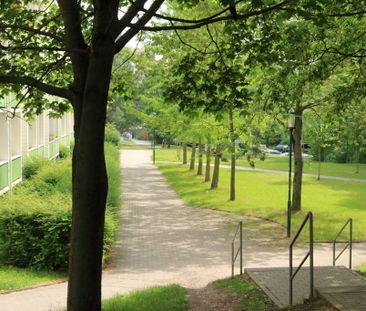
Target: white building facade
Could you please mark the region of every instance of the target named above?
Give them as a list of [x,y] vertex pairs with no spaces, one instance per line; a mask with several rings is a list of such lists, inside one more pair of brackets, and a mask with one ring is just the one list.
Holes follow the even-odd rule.
[[28,122],[20,109],[14,112],[10,104],[11,98],[0,101],[0,195],[10,190],[14,185],[22,180],[22,170],[24,161],[29,157],[33,155],[39,155],[51,159],[56,158],[59,154],[59,149],[62,144],[69,148],[73,138],[73,112],[67,112],[60,118],[50,118],[46,110],[41,115],[35,116],[33,120]]

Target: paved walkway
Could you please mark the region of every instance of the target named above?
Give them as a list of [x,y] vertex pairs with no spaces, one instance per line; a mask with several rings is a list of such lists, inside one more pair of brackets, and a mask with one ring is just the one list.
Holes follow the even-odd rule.
[[[244,267],[288,266],[288,240],[284,237],[285,233],[284,228],[276,224],[252,218],[216,211],[185,206],[177,196],[167,185],[163,176],[151,163],[151,150],[122,150],[123,185],[123,205],[121,230],[111,258],[109,269],[103,272],[103,297],[106,298],[118,293],[122,293],[156,284],[178,283],[186,287],[199,288],[216,279],[230,276],[231,239],[238,222],[243,220],[245,241],[244,252]],[[65,306],[66,296],[66,283],[0,295],[0,311],[26,310],[31,311],[47,311],[60,309]],[[317,244],[315,250],[315,264],[328,266],[331,262],[331,245]],[[354,249],[354,265],[366,261],[366,244],[355,244]],[[295,253],[295,258],[301,259],[306,249],[300,247]]]

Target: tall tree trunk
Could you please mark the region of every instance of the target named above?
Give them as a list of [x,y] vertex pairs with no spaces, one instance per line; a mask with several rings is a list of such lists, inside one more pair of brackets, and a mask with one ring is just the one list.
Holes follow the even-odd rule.
[[354,173],[358,174],[359,172],[360,155],[360,153],[359,148],[358,150],[357,148],[356,159],[356,172]]
[[196,147],[196,143],[193,143],[192,146],[191,158],[190,163],[190,170],[194,170],[195,166],[195,161]]
[[182,144],[180,143],[178,144],[177,153],[177,158],[179,162],[181,160],[181,156]]
[[198,148],[199,154],[198,166],[197,175],[202,175],[203,173],[203,146],[200,138],[199,146],[199,150]]
[[303,111],[301,107],[295,109],[295,127],[293,131],[294,153],[294,177],[293,184],[292,207],[292,211],[300,211],[301,209],[302,182],[303,166],[302,150],[301,146],[302,126],[302,115]]
[[230,184],[230,201],[234,201],[236,197],[235,188],[235,170],[236,164],[235,145],[235,136],[234,129],[233,112],[231,109],[229,113],[230,129],[230,134],[231,144],[230,148],[231,156],[231,165]]
[[185,142],[183,145],[183,164],[187,164],[187,145]]
[[93,44],[90,56],[86,83],[83,97],[74,102],[75,126],[75,145],[73,155],[72,194],[72,214],[71,247],[69,261],[69,275],[67,307],[68,311],[101,311],[101,283],[104,227],[106,200],[108,189],[108,185],[104,154],[104,130],[106,118],[106,110],[113,57],[113,41],[108,37],[100,36]]
[[213,173],[211,185],[211,189],[215,189],[218,188],[219,176],[220,163],[221,155],[221,149],[219,145],[216,146],[215,155],[214,168]]
[[209,182],[211,178],[210,173],[211,166],[210,168],[211,162],[211,146],[209,143],[207,146],[206,157],[206,161],[205,178],[205,182]]

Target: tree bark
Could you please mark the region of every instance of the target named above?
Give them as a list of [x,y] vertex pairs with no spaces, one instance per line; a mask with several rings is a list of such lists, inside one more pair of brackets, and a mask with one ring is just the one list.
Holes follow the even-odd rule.
[[187,145],[185,142],[183,145],[183,164],[187,164]]
[[235,187],[236,160],[235,151],[235,136],[234,129],[233,112],[231,109],[229,113],[230,129],[230,133],[231,145],[230,149],[231,155],[231,165],[230,184],[230,201],[235,201],[236,196]]
[[205,177],[205,182],[209,182],[211,178],[210,173],[211,166],[210,168],[211,162],[211,147],[209,143],[207,146],[206,158],[206,162]]
[[360,164],[359,166],[360,160],[360,153],[359,149],[357,149],[356,158],[356,172],[354,173],[359,174],[359,170]]
[[202,175],[203,173],[203,146],[201,142],[201,141],[200,139],[199,147],[198,152],[199,150],[199,155],[198,166],[197,175]]
[[300,108],[296,108],[295,113],[295,127],[293,131],[294,155],[294,175],[293,184],[292,207],[292,211],[300,211],[301,209],[302,184],[303,165],[302,150],[301,146],[302,128],[302,115],[303,111],[301,107]]
[[177,154],[177,158],[179,162],[181,159],[181,155],[182,145],[180,142],[178,145]]
[[190,165],[190,170],[194,170],[195,166],[195,161],[196,147],[196,143],[193,143],[192,146],[191,158]]
[[211,189],[216,189],[218,188],[219,176],[220,162],[221,156],[221,152],[220,147],[218,144],[215,151],[215,157],[213,174],[212,179],[211,185]]
[[73,154],[72,193],[72,213],[71,246],[69,260],[69,275],[67,305],[67,311],[101,311],[101,285],[105,208],[108,189],[108,185],[104,154],[104,131],[106,116],[106,110],[113,57],[113,40],[106,36],[100,36],[95,41],[89,57],[89,64],[83,96],[78,98],[73,102],[75,123],[75,145]]

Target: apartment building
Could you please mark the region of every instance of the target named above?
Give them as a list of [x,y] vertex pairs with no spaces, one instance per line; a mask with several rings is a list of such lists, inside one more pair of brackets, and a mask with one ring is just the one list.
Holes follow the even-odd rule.
[[70,112],[65,113],[61,118],[54,118],[50,117],[47,111],[35,117],[31,121],[27,121],[20,108],[14,111],[11,107],[11,98],[9,97],[0,102],[0,194],[7,192],[16,184],[22,180],[22,169],[24,161],[30,156],[35,155],[40,155],[50,159],[58,157],[60,145],[64,145],[69,147],[73,139],[73,114]]

